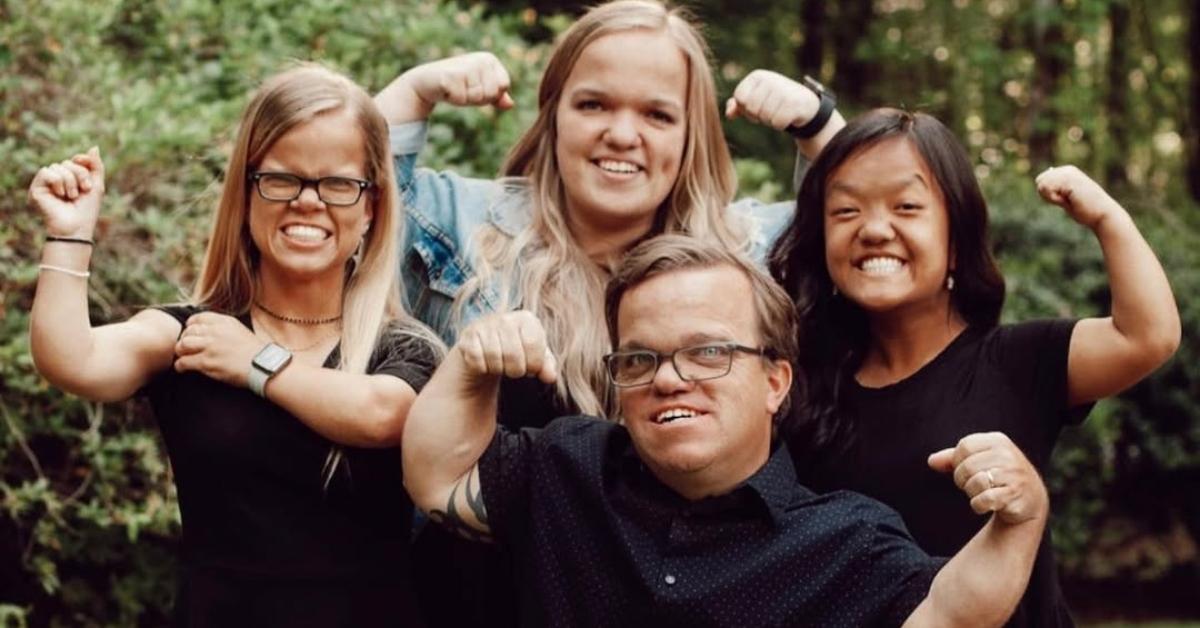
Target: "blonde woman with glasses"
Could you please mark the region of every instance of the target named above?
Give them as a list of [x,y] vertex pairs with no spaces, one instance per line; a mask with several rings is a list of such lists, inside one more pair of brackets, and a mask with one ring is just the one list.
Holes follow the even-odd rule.
[[[721,115],[706,42],[686,12],[652,0],[621,0],[597,6],[582,16],[561,36],[539,84],[537,119],[510,151],[499,180],[480,180],[415,168],[415,157],[424,141],[425,121],[436,104],[513,106],[507,72],[492,54],[480,52],[433,62],[408,70],[375,98],[389,119],[398,177],[410,220],[401,273],[415,314],[450,341],[462,326],[486,312],[527,309],[539,318],[562,368],[556,385],[546,385],[531,379],[506,379],[499,394],[499,422],[511,428],[538,427],[565,414],[607,415],[613,409],[601,359],[609,347],[603,312],[603,288],[617,262],[639,241],[661,233],[686,233],[747,252],[759,260],[792,215],[793,204],[733,203],[737,180],[721,126]],[[726,113],[794,132],[801,151],[812,157],[843,123],[830,96],[813,81],[807,87],[772,72],[754,71],[744,79],[726,104]],[[441,606],[459,606],[482,600],[476,623],[494,625],[506,616],[494,611],[516,593],[497,593],[498,570],[485,586],[430,585],[430,596],[448,596]],[[425,536],[418,543],[418,555],[427,575],[444,566],[451,579],[477,580],[478,570],[463,554],[483,551],[461,547],[451,559],[446,538],[434,550]],[[438,529],[427,529],[422,535],[445,535]],[[458,595],[465,588],[482,593]]]
[[397,232],[402,226],[383,117],[367,94],[350,80],[321,67],[303,66],[269,78],[253,96],[242,118],[199,280],[188,304],[149,308],[122,322],[94,327],[89,323],[87,282],[95,226],[105,188],[105,169],[97,148],[39,171],[30,187],[30,199],[44,217],[47,236],[31,321],[31,347],[37,368],[55,386],[88,399],[113,402],[143,391],[150,399],[174,468],[184,529],[175,624],[191,626],[388,626],[416,622],[409,576],[408,530],[413,507],[403,490],[397,449],[409,406],[443,352],[440,340],[401,309],[397,286]]

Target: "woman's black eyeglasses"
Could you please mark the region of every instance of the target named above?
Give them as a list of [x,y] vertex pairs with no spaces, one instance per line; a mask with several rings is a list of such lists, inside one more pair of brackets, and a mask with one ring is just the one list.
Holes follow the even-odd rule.
[[303,178],[290,173],[274,172],[253,172],[247,178],[252,182],[263,200],[289,202],[299,197],[305,187],[313,186],[322,202],[332,206],[347,206],[356,204],[364,191],[373,186],[373,182],[349,177],[331,176],[314,179]]

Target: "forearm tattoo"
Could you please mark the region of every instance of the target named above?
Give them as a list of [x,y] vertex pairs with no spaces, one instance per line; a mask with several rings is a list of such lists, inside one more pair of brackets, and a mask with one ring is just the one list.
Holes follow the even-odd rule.
[[459,481],[452,490],[444,511],[433,509],[428,514],[430,519],[452,532],[471,541],[482,542],[493,542],[490,530],[482,531],[476,529],[467,523],[459,512],[456,501],[461,487],[463,491],[463,496],[475,519],[487,529],[488,521],[480,484],[476,479],[477,467],[473,467],[466,477]]

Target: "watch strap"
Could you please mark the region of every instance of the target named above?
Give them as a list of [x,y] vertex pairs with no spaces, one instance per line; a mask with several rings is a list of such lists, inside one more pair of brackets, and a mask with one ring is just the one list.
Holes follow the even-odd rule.
[[818,134],[824,129],[836,108],[836,99],[835,95],[812,77],[805,75],[801,82],[816,94],[819,100],[818,110],[812,119],[803,125],[789,125],[785,130],[794,137],[803,140],[810,139]]
[[252,363],[248,375],[248,388],[257,395],[265,398],[265,386],[267,382],[273,374],[264,370]]

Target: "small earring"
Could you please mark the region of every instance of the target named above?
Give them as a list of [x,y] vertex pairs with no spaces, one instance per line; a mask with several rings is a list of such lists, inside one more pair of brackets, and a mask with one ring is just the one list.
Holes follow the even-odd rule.
[[837,286],[833,285],[832,288],[831,293],[834,297],[839,296],[839,291]]
[[350,267],[350,276],[352,276],[356,273],[360,266],[362,261],[365,239],[365,235],[360,241],[357,246],[349,261]]
[[948,274],[946,279],[946,283],[945,283],[947,291],[953,291],[955,284],[955,280],[952,274]]

